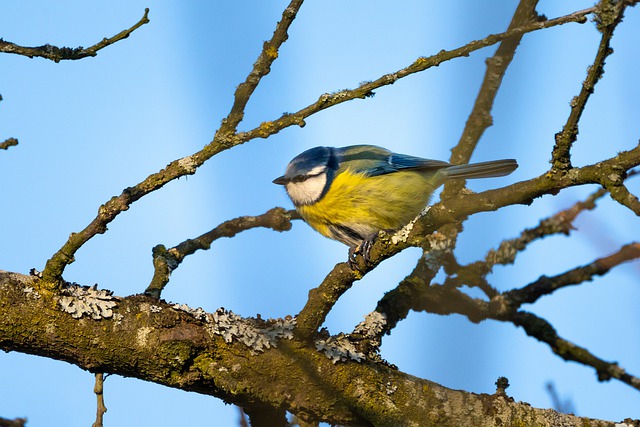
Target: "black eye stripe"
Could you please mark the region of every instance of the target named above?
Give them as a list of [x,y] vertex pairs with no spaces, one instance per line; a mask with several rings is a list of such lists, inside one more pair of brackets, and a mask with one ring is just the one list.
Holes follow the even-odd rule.
[[321,175],[325,173],[325,171],[319,173],[311,175],[299,175],[289,179],[289,182],[293,182],[296,183],[305,181],[308,179],[316,177]]

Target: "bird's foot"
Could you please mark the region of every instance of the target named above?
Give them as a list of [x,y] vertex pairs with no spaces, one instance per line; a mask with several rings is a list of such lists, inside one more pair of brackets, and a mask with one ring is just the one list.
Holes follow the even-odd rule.
[[368,266],[370,263],[370,253],[373,245],[378,237],[378,233],[374,233],[369,236],[358,245],[359,246],[349,248],[349,252],[348,263],[349,267],[353,270],[362,273],[364,272],[360,267],[356,261],[356,255],[362,255],[364,262],[365,266]]

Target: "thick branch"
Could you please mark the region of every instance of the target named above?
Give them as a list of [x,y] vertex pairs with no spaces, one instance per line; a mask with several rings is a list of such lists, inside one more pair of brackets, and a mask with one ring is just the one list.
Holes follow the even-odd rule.
[[105,38],[99,42],[88,48],[79,47],[75,48],[63,47],[58,47],[47,44],[36,47],[28,47],[20,46],[14,43],[5,41],[0,38],[0,52],[16,54],[29,57],[30,58],[39,57],[52,60],[57,63],[63,60],[76,60],[91,56],[96,56],[99,50],[126,38],[136,29],[149,22],[148,15],[149,10],[147,7],[143,16],[138,22],[128,29],[122,31],[110,38]]
[[408,375],[380,363],[350,361],[335,363],[315,349],[314,343],[282,338],[269,347],[256,347],[256,338],[272,339],[258,329],[253,331],[253,341],[247,341],[247,320],[180,307],[140,296],[113,299],[119,304],[107,315],[98,319],[87,318],[77,319],[65,312],[37,278],[2,272],[0,279],[0,348],[6,351],[18,351],[67,361],[90,371],[112,373],[214,396],[243,407],[251,407],[259,402],[290,411],[305,421],[324,421],[332,424],[362,426],[451,425],[491,426],[530,423],[550,425],[551,419],[569,426],[581,426],[585,421],[594,426],[611,426],[615,424],[536,409],[499,396],[479,395],[445,388],[437,384]]
[[303,339],[308,339],[316,334],[317,331],[324,322],[328,314],[341,295],[349,289],[355,281],[361,278],[361,275],[350,268],[347,263],[339,263],[333,269],[325,278],[319,286],[309,291],[309,296],[306,304],[297,316],[296,335]]

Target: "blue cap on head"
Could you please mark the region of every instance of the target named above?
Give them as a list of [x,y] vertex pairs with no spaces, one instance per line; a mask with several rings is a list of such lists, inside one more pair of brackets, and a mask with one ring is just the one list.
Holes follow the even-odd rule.
[[317,175],[325,172],[329,169],[336,170],[338,167],[338,161],[335,155],[333,147],[315,147],[303,152],[291,160],[287,167],[284,175],[273,180],[274,183],[282,185],[292,181],[299,181],[303,180],[307,177]]

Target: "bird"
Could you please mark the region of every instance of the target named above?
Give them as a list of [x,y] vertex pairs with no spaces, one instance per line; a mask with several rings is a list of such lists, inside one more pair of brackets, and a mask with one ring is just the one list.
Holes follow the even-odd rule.
[[284,186],[288,195],[302,219],[320,234],[349,246],[349,267],[356,267],[354,259],[357,254],[363,254],[365,262],[369,262],[369,251],[380,230],[390,231],[398,230],[417,217],[427,205],[433,192],[448,179],[467,179],[497,177],[508,175],[518,167],[517,160],[507,159],[468,164],[453,165],[446,162],[395,153],[385,148],[372,145],[353,145],[344,147],[332,147],[320,146],[309,149],[296,156],[288,163],[284,175],[274,179],[273,183]]

